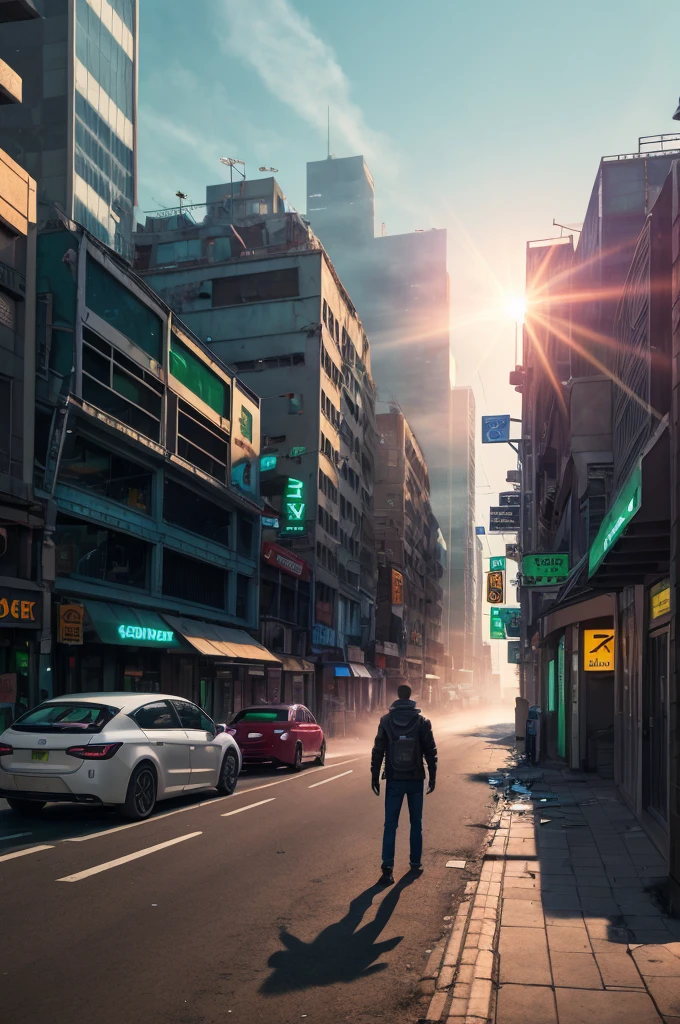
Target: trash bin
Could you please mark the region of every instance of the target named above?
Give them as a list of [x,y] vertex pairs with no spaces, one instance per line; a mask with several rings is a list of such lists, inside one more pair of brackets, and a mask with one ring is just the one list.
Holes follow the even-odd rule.
[[541,708],[537,705],[531,705],[528,711],[526,726],[526,752],[528,760],[533,764],[537,764],[540,756],[540,738]]
[[525,752],[526,734],[526,725],[529,706],[527,699],[522,697],[516,697],[515,706],[515,747],[518,754],[522,754]]

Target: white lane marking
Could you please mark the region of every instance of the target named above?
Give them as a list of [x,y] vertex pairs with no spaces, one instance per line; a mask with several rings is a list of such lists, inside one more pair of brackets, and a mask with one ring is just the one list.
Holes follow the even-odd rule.
[[146,856],[203,834],[199,831],[181,836],[176,838],[116,859],[100,864],[88,869],[57,879],[60,882],[76,882],[91,876]]
[[353,773],[353,770],[348,770],[347,772],[322,780],[321,781],[311,785],[307,788],[315,788],[319,786],[343,777]]
[[144,820],[97,831],[83,836],[71,837],[62,841],[66,842],[82,842],[112,834],[135,827],[161,821],[167,817],[215,804],[226,800],[230,800],[270,787],[304,778],[311,774],[325,770],[331,767],[335,768],[362,759],[357,757],[337,764],[317,767],[276,781],[259,786],[243,788],[230,796],[218,797],[190,804],[184,807],[158,814]]
[[25,833],[20,833],[3,836],[0,836],[0,841],[5,841],[18,838],[32,835],[32,832],[23,832]]
[[54,849],[54,845],[40,845],[27,849],[0,856],[0,862],[7,861],[44,850]]
[[241,813],[248,810],[273,802],[276,798],[269,798],[237,809],[223,814],[220,816],[226,817]]

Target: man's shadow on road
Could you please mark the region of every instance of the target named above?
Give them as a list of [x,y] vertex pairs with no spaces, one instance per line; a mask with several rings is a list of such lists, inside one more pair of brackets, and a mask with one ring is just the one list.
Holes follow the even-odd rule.
[[342,919],[322,930],[312,942],[306,943],[282,928],[280,938],[286,948],[273,953],[267,964],[274,970],[259,989],[265,995],[279,995],[288,992],[338,983],[347,983],[382,972],[389,966],[385,963],[374,963],[379,957],[395,948],[402,941],[403,935],[380,942],[376,941],[389,921],[403,891],[419,877],[419,873],[408,871],[386,894],[379,906],[373,921],[356,930],[378,893],[385,891],[381,885],[374,884],[352,900],[347,913]]

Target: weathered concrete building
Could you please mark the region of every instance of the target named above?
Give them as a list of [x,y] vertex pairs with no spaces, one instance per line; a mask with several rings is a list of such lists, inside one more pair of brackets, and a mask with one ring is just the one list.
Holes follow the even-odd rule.
[[376,534],[379,568],[376,646],[385,659],[389,698],[396,699],[396,689],[401,682],[408,682],[419,702],[439,702],[444,675],[444,647],[441,641],[443,602],[442,578],[444,573],[441,533],[431,508],[428,471],[423,454],[406,418],[396,405],[377,416],[379,440],[375,506]]
[[[136,236],[138,270],[203,341],[262,397],[262,490],[275,515],[263,531],[265,557],[273,544],[288,550],[312,569],[314,581],[313,601],[281,603],[280,581],[270,580],[274,593],[262,623],[262,640],[282,635],[286,655],[313,658],[327,666],[317,673],[318,692],[315,704],[328,722],[343,724],[379,699],[380,673],[374,679],[365,660],[374,636],[376,561],[372,520],[375,452],[375,390],[371,373],[369,343],[356,310],[322,246],[299,215],[283,210],[283,198],[274,178],[208,187],[205,206],[148,217]],[[305,684],[309,691],[315,682],[307,675]]]

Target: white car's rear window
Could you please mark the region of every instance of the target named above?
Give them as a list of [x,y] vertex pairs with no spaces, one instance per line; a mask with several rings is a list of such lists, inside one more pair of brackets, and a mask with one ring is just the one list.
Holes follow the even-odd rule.
[[66,701],[62,703],[53,702],[41,705],[23,715],[13,723],[12,729],[22,732],[59,733],[99,733],[120,709],[104,705]]

